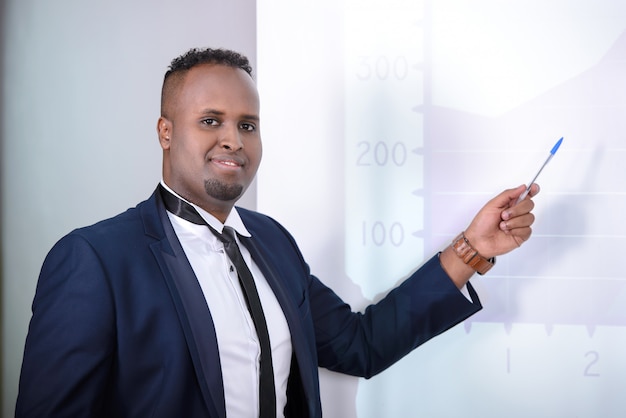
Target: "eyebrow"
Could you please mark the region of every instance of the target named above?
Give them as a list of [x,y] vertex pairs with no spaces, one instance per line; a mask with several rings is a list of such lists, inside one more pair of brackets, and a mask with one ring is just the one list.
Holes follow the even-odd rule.
[[[211,115],[220,116],[224,116],[225,112],[219,110],[213,109],[203,109],[200,113],[200,115],[205,116]],[[258,115],[250,114],[242,114],[241,118],[254,121],[259,121],[260,119]]]

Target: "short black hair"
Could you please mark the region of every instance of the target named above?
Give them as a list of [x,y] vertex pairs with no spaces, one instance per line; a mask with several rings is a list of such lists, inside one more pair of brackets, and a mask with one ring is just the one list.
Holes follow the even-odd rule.
[[204,64],[218,64],[242,69],[252,76],[252,68],[247,57],[237,52],[231,50],[218,48],[219,49],[206,48],[202,49],[194,48],[184,54],[172,60],[168,70],[165,75],[165,80],[173,73],[186,71],[197,65]]
[[247,57],[237,52],[231,50],[219,48],[192,48],[184,54],[172,60],[170,65],[165,74],[161,94],[161,115],[167,117],[165,114],[165,102],[167,97],[171,96],[174,90],[176,90],[182,80],[185,73],[196,66],[204,64],[215,64],[242,69],[252,77],[252,68]]

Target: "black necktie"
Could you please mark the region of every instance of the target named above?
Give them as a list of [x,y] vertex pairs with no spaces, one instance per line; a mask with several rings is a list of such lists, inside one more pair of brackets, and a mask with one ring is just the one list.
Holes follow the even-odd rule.
[[224,227],[222,235],[207,224],[193,206],[175,196],[159,185],[159,189],[165,205],[168,211],[190,222],[201,225],[205,225],[223,242],[225,251],[237,270],[240,284],[244,292],[248,308],[256,330],[260,346],[260,377],[259,386],[260,418],[276,418],[275,387],[269,335],[266,320],[252,274],[244,261],[235,237],[236,231],[230,227]]

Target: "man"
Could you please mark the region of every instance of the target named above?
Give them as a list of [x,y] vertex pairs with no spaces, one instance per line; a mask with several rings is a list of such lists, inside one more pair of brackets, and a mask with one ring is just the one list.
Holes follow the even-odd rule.
[[[534,203],[528,198],[514,205],[524,186],[505,191],[485,205],[451,247],[436,255],[376,305],[356,314],[316,277],[312,276],[292,237],[277,222],[261,214],[233,206],[254,178],[262,155],[258,95],[247,59],[229,50],[192,50],[173,61],[165,77],[157,132],[163,152],[163,180],[151,197],[123,214],[68,234],[55,245],[45,260],[38,283],[24,357],[16,416],[189,417],[254,417],[258,416],[321,417],[318,367],[366,377],[379,373],[422,343],[467,318],[482,307],[468,280],[474,273],[488,270],[494,257],[514,249],[530,237]],[[251,297],[244,276],[250,273],[256,286]],[[271,396],[267,397],[267,359],[271,364],[269,383]],[[231,255],[234,238],[242,255]],[[260,300],[263,323],[257,321],[259,307],[254,300]],[[469,299],[458,290],[466,288]],[[531,196],[539,191],[534,184]]]

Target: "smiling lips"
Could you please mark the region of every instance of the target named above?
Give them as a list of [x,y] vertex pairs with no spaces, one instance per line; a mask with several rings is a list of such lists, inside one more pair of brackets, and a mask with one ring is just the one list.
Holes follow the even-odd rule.
[[230,157],[215,157],[211,158],[212,162],[217,164],[221,166],[223,166],[231,168],[239,168],[243,166],[244,165],[242,160],[238,158]]

